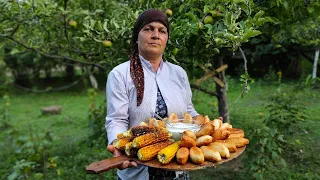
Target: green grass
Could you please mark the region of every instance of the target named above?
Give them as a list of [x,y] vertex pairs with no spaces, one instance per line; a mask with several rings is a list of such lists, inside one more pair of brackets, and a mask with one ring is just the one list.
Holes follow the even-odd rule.
[[[72,92],[66,92],[64,93],[55,93],[35,94],[31,93],[23,94],[16,94],[11,97],[11,103],[12,105],[10,109],[11,119],[12,124],[20,131],[24,133],[28,132],[30,128],[37,131],[44,131],[49,130],[53,132],[57,137],[62,138],[67,136],[78,137],[80,134],[83,138],[86,134],[83,131],[87,131],[88,123],[87,116],[88,118],[88,98],[85,93],[81,92],[74,93]],[[62,114],[49,116],[45,115],[41,115],[41,107],[51,106],[52,105],[60,105],[62,108]],[[104,98],[101,94],[98,98]]]
[[[86,166],[92,162],[111,157],[105,148],[105,144],[99,144],[89,148],[86,144],[89,129],[88,123],[89,98],[86,91],[75,91],[71,92],[65,91],[63,92],[53,92],[40,94],[20,92],[15,92],[10,94],[11,105],[9,110],[11,117],[10,123],[23,135],[27,135],[31,133],[42,133],[49,130],[54,134],[53,146],[51,154],[59,157],[58,165],[62,174],[58,177],[54,171],[47,174],[54,179],[109,179],[115,176],[115,170],[109,171],[101,176],[93,175],[86,175],[84,170]],[[292,140],[298,140],[304,146],[298,146],[302,151],[297,154],[288,154],[289,157],[300,158],[297,160],[301,165],[294,163],[296,159],[293,159],[288,170],[294,179],[297,177],[307,178],[308,177],[319,177],[320,172],[317,170],[320,163],[320,158],[317,154],[320,150],[320,94],[318,89],[308,89],[296,92],[299,102],[304,104],[307,108],[307,120],[300,124],[301,131],[296,133]],[[234,80],[229,83],[229,90],[227,91],[230,113],[230,119],[233,127],[243,128],[246,132],[260,126],[262,121],[268,114],[268,112],[265,107],[269,102],[268,97],[278,89],[279,85],[273,84],[269,84],[259,81],[251,85],[251,90],[235,103],[242,89],[239,83]],[[245,154],[238,159],[215,168],[209,168],[197,171],[191,171],[191,179],[233,179],[236,177],[239,179],[247,179],[243,175],[243,169],[246,165],[241,161],[249,154]],[[193,98],[195,107],[200,114],[208,115],[212,119],[218,117],[216,98],[207,95],[199,91],[193,90],[194,97]],[[42,116],[40,110],[42,106],[61,105],[62,111],[61,115]],[[10,148],[4,148],[0,153],[0,168],[7,168],[3,172],[11,173],[14,162],[7,164],[2,164],[8,159],[3,155],[13,154],[10,152],[4,152]],[[295,89],[295,85],[291,81],[280,86],[282,91],[291,91]],[[95,99],[98,104],[104,101],[105,95],[105,91],[100,91]],[[8,135],[4,132],[0,132],[0,141],[5,142]],[[206,82],[205,86],[211,87],[210,82]],[[318,176],[312,176],[312,174],[318,174]],[[249,144],[247,148],[251,148]]]

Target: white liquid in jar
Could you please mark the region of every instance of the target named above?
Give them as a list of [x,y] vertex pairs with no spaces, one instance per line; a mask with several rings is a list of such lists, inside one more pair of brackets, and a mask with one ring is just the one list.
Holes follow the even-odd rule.
[[177,123],[170,123],[170,124],[166,126],[167,130],[172,133],[172,138],[176,141],[180,140],[182,135],[185,130],[190,130],[194,132],[195,133],[200,129],[199,125],[193,124],[187,124],[179,122]]

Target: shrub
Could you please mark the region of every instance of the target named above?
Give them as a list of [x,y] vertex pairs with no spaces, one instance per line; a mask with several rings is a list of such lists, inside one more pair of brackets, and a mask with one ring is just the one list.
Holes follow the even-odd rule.
[[99,145],[103,144],[107,145],[107,134],[105,128],[106,104],[105,106],[106,102],[105,100],[97,106],[95,101],[96,99],[97,93],[95,89],[90,89],[88,90],[89,102],[89,113],[88,117],[89,121],[89,126],[88,139],[87,144],[90,146],[96,145],[101,146]]
[[301,131],[301,127],[299,127],[299,123],[305,119],[305,107],[295,98],[293,94],[288,93],[288,94],[278,91],[270,97],[270,104],[266,106],[267,110],[269,111],[269,115],[263,120],[262,126],[254,129],[249,132],[250,145],[247,152],[251,155],[245,160],[248,164],[248,173],[256,179],[265,179],[268,177],[272,177],[276,179],[286,179],[289,173],[287,167],[287,163],[286,158],[291,158],[294,154],[289,155],[282,152],[295,152],[297,147],[292,145],[290,136],[299,131]]

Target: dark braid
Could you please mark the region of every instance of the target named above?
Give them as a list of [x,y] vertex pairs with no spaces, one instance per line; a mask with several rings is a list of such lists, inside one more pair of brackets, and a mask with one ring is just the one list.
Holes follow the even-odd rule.
[[130,57],[130,74],[136,88],[137,92],[137,106],[140,106],[141,102],[142,103],[144,91],[144,74],[142,64],[139,57],[138,48],[136,44],[133,48],[132,53]]

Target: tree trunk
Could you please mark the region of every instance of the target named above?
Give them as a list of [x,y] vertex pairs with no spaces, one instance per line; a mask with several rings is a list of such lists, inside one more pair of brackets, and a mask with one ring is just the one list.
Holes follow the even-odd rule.
[[[228,122],[230,123],[229,115],[228,110],[228,104],[226,92],[226,86],[223,87],[216,83],[216,91],[218,95],[217,97],[218,99],[218,106],[219,116],[223,117],[223,122]],[[214,64],[213,62],[215,69],[216,69],[222,66],[223,64],[223,57],[218,57],[217,61]],[[226,80],[224,71],[218,73],[218,78],[226,85]]]
[[74,70],[74,66],[72,65],[67,64],[66,67],[66,79],[69,80],[74,80],[74,74],[75,76]]
[[312,79],[315,79],[317,74],[317,66],[319,58],[319,52],[320,48],[316,48],[314,60],[313,69],[312,75]]

